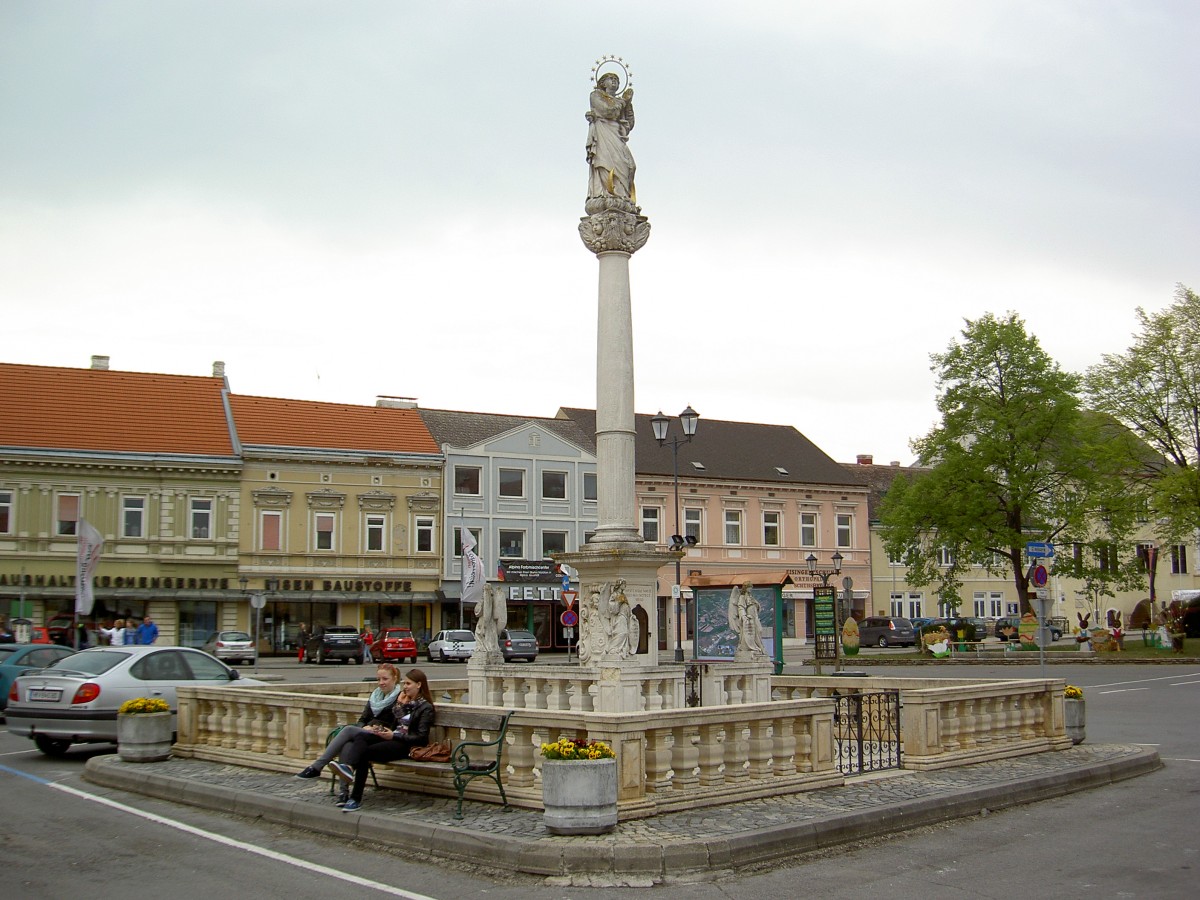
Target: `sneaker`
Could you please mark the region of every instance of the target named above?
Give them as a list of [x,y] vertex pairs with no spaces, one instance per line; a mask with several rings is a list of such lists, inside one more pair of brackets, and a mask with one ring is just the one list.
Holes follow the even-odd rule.
[[353,782],[354,778],[354,771],[348,766],[338,761],[334,761],[329,764],[336,774],[348,784]]
[[300,779],[311,779],[320,777],[320,770],[310,765],[304,768],[301,772],[297,773],[294,777]]
[[344,790],[338,795],[335,805],[339,807],[344,807],[349,800],[349,795],[348,791]]
[[342,811],[345,812],[359,811],[361,808],[361,802],[351,799],[349,799],[342,807]]

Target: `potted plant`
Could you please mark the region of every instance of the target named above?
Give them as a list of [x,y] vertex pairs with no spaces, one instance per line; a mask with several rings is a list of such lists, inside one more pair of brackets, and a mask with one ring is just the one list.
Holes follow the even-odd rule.
[[165,760],[170,756],[173,728],[172,715],[168,704],[164,699],[140,697],[126,701],[118,708],[118,754],[122,760],[132,762],[148,762]]
[[561,738],[557,742],[541,744],[544,812],[543,822],[551,834],[600,834],[610,831],[617,823],[617,778],[615,754],[609,745],[601,741]]
[[1086,716],[1085,703],[1082,689],[1073,685],[1067,685],[1064,690],[1064,717],[1065,729],[1073,744],[1079,744],[1085,740]]

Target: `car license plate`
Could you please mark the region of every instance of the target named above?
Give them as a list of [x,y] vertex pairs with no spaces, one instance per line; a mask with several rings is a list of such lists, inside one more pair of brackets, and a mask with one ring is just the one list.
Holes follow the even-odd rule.
[[59,689],[35,688],[30,688],[27,693],[27,700],[31,701],[52,702],[58,702],[61,698],[63,692]]

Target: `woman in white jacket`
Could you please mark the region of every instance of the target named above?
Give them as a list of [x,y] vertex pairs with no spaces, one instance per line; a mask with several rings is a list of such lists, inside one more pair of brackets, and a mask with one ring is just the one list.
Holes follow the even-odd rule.
[[101,627],[99,630],[101,634],[108,638],[111,646],[123,646],[125,643],[125,619],[116,619],[111,629]]

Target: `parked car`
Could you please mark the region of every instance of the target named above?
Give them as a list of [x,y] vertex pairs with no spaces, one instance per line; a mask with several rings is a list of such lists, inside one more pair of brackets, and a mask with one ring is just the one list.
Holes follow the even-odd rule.
[[0,712],[4,711],[8,702],[8,694],[15,678],[32,670],[47,666],[74,653],[72,649],[44,642],[25,644],[0,644]]
[[372,654],[376,662],[391,661],[409,662],[416,663],[418,654],[417,643],[410,629],[406,628],[387,628],[379,632],[372,646]]
[[915,632],[920,633],[920,631],[924,626],[933,621],[933,617],[917,617],[909,619],[913,627]]
[[30,629],[30,643],[35,644],[53,644],[54,642],[50,636],[49,629],[45,626],[32,626]]
[[976,640],[982,641],[992,633],[993,623],[987,619],[980,617],[966,617],[966,620],[974,624],[976,628]]
[[867,617],[858,623],[860,645],[884,647],[895,646],[914,646],[916,641],[916,633],[909,619],[898,617]]
[[364,661],[364,644],[358,629],[352,626],[325,626],[319,628],[309,639],[305,649],[304,662],[322,664],[327,661],[339,659],[360,664]]
[[473,655],[475,648],[475,640],[473,632],[466,630],[445,630],[437,633],[428,645],[427,656],[430,662],[438,661],[445,662],[455,659],[462,660],[468,659]]
[[952,641],[956,640],[969,641],[982,641],[986,636],[986,631],[980,632],[980,628],[975,619],[955,616],[956,617],[941,617],[933,619],[921,628],[921,632],[943,628],[948,632]]
[[535,661],[538,655],[539,649],[536,637],[530,632],[522,630],[510,630],[506,629],[500,632],[499,645],[506,662],[518,659],[524,659],[529,662]]
[[230,663],[248,665],[254,662],[255,653],[252,639],[250,635],[242,631],[220,631],[210,635],[201,648],[217,658]]
[[[995,626],[995,632],[1001,641],[1016,640],[1020,621],[1020,616],[1007,616],[997,620]],[[1050,630],[1052,642],[1058,642],[1062,636],[1063,632],[1060,626],[1049,622],[1046,627]]]
[[176,688],[181,685],[203,684],[243,686],[264,685],[261,681],[240,677],[237,671],[195,647],[122,646],[100,647],[73,653],[44,668],[17,677],[8,693],[7,726],[9,733],[32,738],[40,751],[50,756],[62,756],[73,743],[111,743],[117,740],[117,710],[125,701],[139,697],[162,698],[176,713]]
[[[70,647],[74,646],[75,636],[73,632],[76,620],[72,615],[59,615],[51,618],[46,625],[51,642],[57,644]],[[98,645],[98,637],[94,624],[84,622],[84,634],[87,640],[82,642],[84,648]]]

